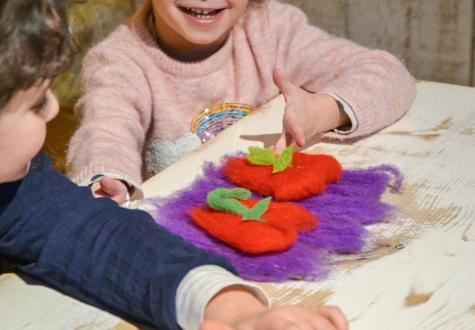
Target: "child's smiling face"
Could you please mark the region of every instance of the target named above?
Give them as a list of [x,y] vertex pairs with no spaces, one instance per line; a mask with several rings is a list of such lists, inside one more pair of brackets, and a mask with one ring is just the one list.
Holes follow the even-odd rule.
[[208,46],[212,47],[222,44],[226,38],[230,30],[245,13],[249,0],[152,0],[155,22],[155,28],[160,42],[176,51],[191,50],[193,45],[198,46]]
[[50,80],[46,80],[33,86],[27,90],[17,91],[0,111],[0,183],[16,181],[22,178],[26,175],[30,161],[42,148],[46,135],[46,124],[57,115],[59,108],[57,100],[53,93],[49,90]]

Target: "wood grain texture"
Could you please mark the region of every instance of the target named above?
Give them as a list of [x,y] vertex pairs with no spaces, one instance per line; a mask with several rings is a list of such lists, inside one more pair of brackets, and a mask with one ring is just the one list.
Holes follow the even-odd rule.
[[[319,282],[290,281],[282,284],[262,284],[276,304],[299,304],[307,306],[318,306],[324,303],[338,305],[348,317],[353,330],[391,329],[473,329],[475,322],[475,264],[472,259],[475,254],[475,175],[473,168],[475,160],[475,89],[435,83],[421,82],[418,86],[418,96],[412,110],[397,123],[368,138],[345,144],[336,144],[323,142],[307,146],[307,151],[333,154],[346,169],[368,167],[389,163],[398,167],[404,175],[405,186],[402,194],[386,193],[382,199],[398,208],[398,213],[387,221],[370,227],[369,243],[360,255],[340,255],[327,280]],[[116,329],[125,326],[120,319],[41,286],[25,283],[15,275],[0,276],[0,319],[7,329]],[[223,155],[244,150],[251,145],[267,145],[275,141],[281,132],[281,119],[284,103],[282,97],[278,97],[262,108],[226,130],[198,150],[184,157],[142,185],[146,196],[167,196],[188,185],[200,174],[203,161],[218,161]]]
[[473,36],[474,0],[368,0],[362,1],[350,0],[348,7],[348,22],[349,38],[370,47],[385,49],[398,56],[406,63],[410,71],[419,79],[439,81],[465,85],[470,85],[472,78],[472,55],[473,51],[472,40]]
[[[472,16],[472,25],[473,23],[472,32],[472,42],[471,46],[472,50],[472,75],[471,86],[475,86],[475,13],[473,13]],[[475,0],[474,1],[474,5],[473,3],[474,10],[475,12]]]
[[335,0],[331,1],[325,0],[284,0],[282,1],[294,5],[300,8],[305,12],[309,19],[309,22],[314,25],[319,27],[332,34],[340,36],[347,36],[347,21],[346,16],[347,10],[347,0]]
[[[321,143],[307,147],[307,151],[333,154],[347,168],[362,168],[388,163],[398,166],[405,177],[404,194],[385,193],[383,200],[398,207],[399,211],[396,216],[388,221],[370,227],[371,239],[365,251],[358,255],[341,255],[328,280],[314,283],[297,281],[280,284],[268,284],[262,285],[276,304],[291,303],[314,306],[324,303],[339,305],[350,319],[352,329],[473,329],[474,320],[475,295],[466,293],[475,291],[475,266],[472,261],[475,250],[474,232],[475,206],[473,199],[475,192],[475,177],[472,165],[475,160],[474,142],[475,132],[475,89],[434,83],[420,82],[418,86],[418,97],[412,111],[399,122],[375,135],[351,144]],[[143,185],[147,196],[168,195],[170,191],[186,187],[200,171],[202,160],[218,161],[223,154],[246,149],[249,144],[268,145],[280,132],[281,99],[274,99],[269,107],[246,118],[195,153],[184,158]]]
[[0,328],[12,330],[20,329],[25,330],[41,330],[45,329],[52,330],[78,329],[89,330],[111,330],[115,329],[126,330],[136,329],[137,328],[108,313],[63,295],[53,290],[40,285],[29,283],[17,276],[12,274],[5,274],[0,277]]
[[411,72],[419,79],[466,85],[475,85],[475,0],[340,0],[336,1],[316,0],[285,0],[285,2],[298,6],[306,13],[312,23],[333,34],[345,37],[372,48],[384,49],[394,54],[405,62]]

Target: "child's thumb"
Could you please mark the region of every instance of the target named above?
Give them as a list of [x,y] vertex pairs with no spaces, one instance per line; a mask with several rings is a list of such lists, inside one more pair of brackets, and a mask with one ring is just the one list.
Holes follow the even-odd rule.
[[105,176],[100,179],[101,188],[104,192],[111,196],[121,196],[126,194],[127,193],[127,189],[125,185],[121,182],[117,180]]

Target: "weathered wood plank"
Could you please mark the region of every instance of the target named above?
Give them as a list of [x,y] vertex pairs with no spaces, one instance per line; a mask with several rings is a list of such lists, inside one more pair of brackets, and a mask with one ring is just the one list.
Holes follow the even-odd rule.
[[[473,13],[472,19],[473,23],[472,34],[472,75],[471,86],[475,86],[475,13]],[[474,12],[475,10],[475,0],[473,2]]]
[[[405,177],[405,189],[401,195],[389,194],[384,196],[386,201],[398,207],[400,211],[392,221],[375,225],[372,230],[377,239],[387,240],[393,248],[369,250],[360,261],[350,256],[342,256],[339,263],[327,280],[319,282],[293,281],[278,285],[264,284],[276,305],[289,303],[316,306],[325,303],[339,305],[350,319],[352,329],[473,329],[475,318],[475,269],[473,258],[475,250],[475,205],[472,200],[475,190],[475,178],[472,165],[475,161],[474,143],[475,131],[475,89],[441,84],[421,82],[418,86],[418,97],[412,110],[398,122],[376,134],[350,144],[319,143],[308,150],[335,155],[346,168],[360,168],[388,163],[398,166]],[[133,328],[119,319],[46,288],[25,283],[14,275],[1,275],[0,280],[0,317],[2,328],[15,329],[114,329]],[[203,160],[218,161],[225,154],[246,150],[248,146],[274,141],[281,132],[284,99],[280,97],[223,132],[194,153],[187,155],[142,185],[146,196],[166,196],[181,188],[188,186],[200,171]]]
[[[385,195],[385,201],[400,208],[396,218],[389,222],[376,225],[371,229],[377,239],[387,243],[392,248],[378,248],[357,256],[343,256],[328,280],[320,282],[293,281],[277,285],[263,285],[277,305],[287,303],[315,306],[325,303],[339,305],[349,318],[352,329],[472,329],[475,321],[475,298],[466,292],[475,292],[475,266],[470,261],[474,252],[473,230],[475,215],[473,200],[475,178],[471,165],[475,159],[475,155],[468,146],[473,145],[475,114],[475,89],[423,82],[418,84],[418,98],[412,111],[399,122],[373,136],[350,145],[319,143],[315,151],[335,155],[346,168],[363,168],[389,162],[399,167],[405,178],[405,189],[403,195],[391,194]],[[280,114],[277,110],[281,105],[277,99],[270,103],[271,112],[265,110],[247,117],[192,155],[188,155],[143,185],[145,194],[167,196],[172,190],[184,188],[200,170],[202,160],[218,161],[223,154],[245,149],[247,145],[271,140],[277,136],[281,128]]]
[[347,0],[335,0],[331,1],[325,0],[286,0],[283,1],[297,6],[303,10],[309,18],[309,20],[312,24],[317,26],[332,34],[340,36],[347,36],[346,9],[346,4]]
[[131,324],[126,322],[115,316],[94,307],[87,305],[69,297],[63,295],[53,290],[40,285],[30,283],[14,274],[4,274],[0,276],[0,329],[44,330],[42,329],[57,330],[69,329],[112,330],[136,330],[137,328]]
[[457,84],[470,85],[472,77],[472,45],[474,12],[474,0],[368,0],[362,1],[350,0],[348,6],[348,24],[349,38],[370,47],[385,49],[398,56],[405,61],[410,71],[419,79],[449,82]]

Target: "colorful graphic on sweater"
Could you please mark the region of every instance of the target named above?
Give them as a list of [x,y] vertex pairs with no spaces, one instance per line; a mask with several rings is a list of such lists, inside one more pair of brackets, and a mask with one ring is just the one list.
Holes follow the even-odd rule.
[[[154,216],[157,223],[194,245],[212,253],[228,259],[239,272],[242,277],[249,280],[278,282],[293,279],[315,280],[323,278],[330,269],[332,256],[339,254],[349,254],[361,252],[368,234],[364,226],[382,221],[392,214],[393,208],[379,199],[394,179],[392,191],[397,192],[401,186],[401,176],[396,168],[386,165],[360,170],[344,170],[338,174],[324,175],[326,187],[319,189],[320,195],[315,195],[293,202],[303,208],[318,219],[319,225],[315,229],[302,232],[290,247],[280,252],[272,252],[261,254],[255,254],[241,251],[204,231],[192,218],[193,210],[202,209],[206,205],[208,193],[218,188],[237,188],[227,178],[225,174],[227,167],[234,162],[243,162],[244,155],[225,157],[221,164],[205,163],[203,170],[203,176],[195,180],[189,187],[166,198],[152,200],[157,209]],[[325,168],[326,161],[332,164],[330,168],[335,168],[335,159],[329,156],[300,154],[310,163],[313,157],[320,160],[320,168]],[[299,157],[297,152],[294,156],[292,165],[281,173],[291,170]],[[217,219],[204,219],[204,215],[200,213],[200,221],[211,222]],[[254,193],[251,200],[260,200],[263,196]],[[251,208],[255,202],[242,202],[247,208]],[[235,234],[235,240],[237,243],[240,234]],[[340,176],[338,183],[330,183],[337,181]]]

